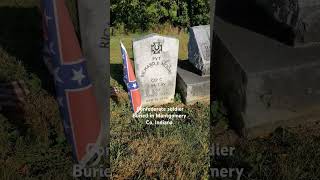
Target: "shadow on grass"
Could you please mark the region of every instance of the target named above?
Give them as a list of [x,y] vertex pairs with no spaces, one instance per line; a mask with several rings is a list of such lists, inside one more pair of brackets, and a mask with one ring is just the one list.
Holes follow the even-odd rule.
[[126,87],[126,86],[123,80],[123,65],[121,64],[110,64],[110,76],[120,85],[124,88]]
[[41,84],[42,88],[46,90],[53,95],[54,92],[54,83],[53,79],[48,70],[42,58],[42,50],[41,46],[42,42],[42,33],[41,16],[40,11],[37,7],[27,8],[5,7],[0,7],[0,46],[7,51],[10,55],[15,57],[23,63],[29,74],[33,73],[41,80]]
[[[54,94],[54,83],[53,79],[48,70],[42,58],[42,50],[41,46],[42,42],[42,34],[41,15],[39,9],[35,7],[29,8],[5,7],[0,7],[0,47],[4,49],[9,55],[14,57],[18,60],[21,61],[29,76],[33,74],[40,79],[41,83],[41,87],[46,90],[51,94]],[[19,112],[15,109],[11,110],[13,111],[6,110],[3,114],[18,130],[23,136],[29,127],[25,121],[24,112]],[[8,69],[8,71],[12,71],[14,73],[14,69]]]

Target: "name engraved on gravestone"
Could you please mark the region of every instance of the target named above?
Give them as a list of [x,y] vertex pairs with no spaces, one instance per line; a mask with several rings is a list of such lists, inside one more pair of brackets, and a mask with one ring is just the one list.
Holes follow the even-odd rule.
[[201,75],[205,76],[209,76],[210,74],[210,27],[209,25],[205,25],[203,26],[195,26],[190,28],[189,37],[188,52],[189,60],[201,73]]
[[139,84],[142,97],[142,105],[157,105],[169,103],[173,101],[175,92],[178,56],[179,44],[178,39],[170,37],[162,36],[155,34],[151,34],[138,39],[133,41],[133,47],[135,67],[137,81]]

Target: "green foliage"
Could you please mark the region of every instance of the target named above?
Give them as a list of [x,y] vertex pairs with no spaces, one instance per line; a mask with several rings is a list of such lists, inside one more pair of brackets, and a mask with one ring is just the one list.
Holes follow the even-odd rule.
[[182,103],[182,98],[180,93],[176,93],[174,99],[175,102]]
[[209,24],[210,8],[209,4],[209,0],[111,0],[111,25],[116,29],[122,29],[129,32],[142,31],[146,31],[160,24],[161,25],[167,23],[171,24],[176,27],[181,27],[181,28],[202,24]]
[[26,76],[27,78],[27,73],[22,64],[21,61],[17,60],[15,57],[11,56],[7,53],[0,47],[0,62],[1,66],[0,77],[0,81],[3,82],[7,82],[16,80],[21,79],[25,80]]
[[191,0],[192,2],[192,3],[189,8],[191,12],[189,18],[190,16],[190,20],[191,26],[193,26],[201,24],[209,24],[210,22],[210,4],[208,0]]

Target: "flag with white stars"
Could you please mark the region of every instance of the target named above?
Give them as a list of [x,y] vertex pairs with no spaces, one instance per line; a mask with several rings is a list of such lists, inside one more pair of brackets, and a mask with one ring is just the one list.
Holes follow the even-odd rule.
[[121,50],[123,62],[124,81],[127,87],[128,92],[131,105],[132,109],[134,113],[138,113],[140,110],[142,106],[142,103],[141,96],[139,88],[134,72],[131,61],[128,56],[127,52],[123,44],[121,42]]
[[43,15],[43,25],[44,49],[43,53],[45,62],[54,77],[57,95],[57,99],[62,117],[64,129],[68,141],[72,146],[74,159],[80,164],[85,164],[93,158],[96,152],[86,148],[94,144],[100,145],[99,144],[102,138],[103,131],[101,119],[99,117],[99,110],[93,90],[93,87],[88,76],[86,61],[83,57],[75,31],[67,9],[64,0],[42,0],[41,8]]

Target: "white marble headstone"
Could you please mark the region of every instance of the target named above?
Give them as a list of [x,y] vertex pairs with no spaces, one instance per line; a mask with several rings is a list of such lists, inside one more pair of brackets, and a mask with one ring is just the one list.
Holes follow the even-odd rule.
[[188,55],[189,60],[197,69],[201,71],[201,75],[205,76],[210,75],[210,25],[205,25],[201,26],[195,26],[190,28],[189,34]]
[[161,36],[157,34],[151,34],[138,39],[133,41],[133,48],[135,69],[135,73],[139,87],[142,97],[142,106],[151,105],[159,105],[168,103],[173,102],[175,93],[176,81],[177,68],[179,45],[179,40],[173,37]]

